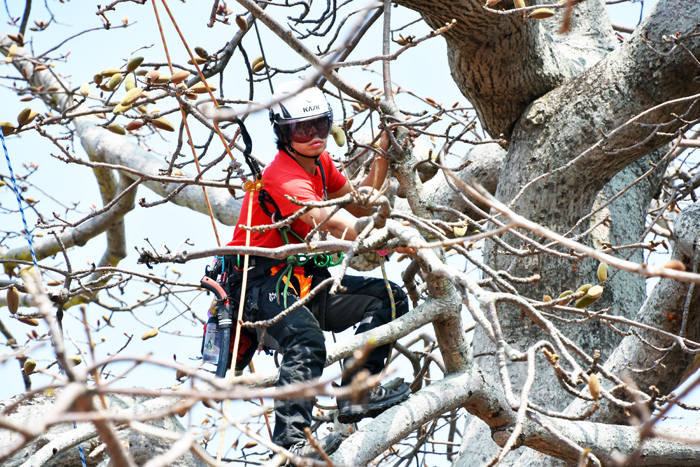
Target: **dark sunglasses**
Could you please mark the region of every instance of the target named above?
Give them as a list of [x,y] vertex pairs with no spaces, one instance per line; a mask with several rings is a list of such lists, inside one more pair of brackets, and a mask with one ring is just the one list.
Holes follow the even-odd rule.
[[307,143],[316,137],[323,139],[327,138],[329,134],[331,126],[331,118],[325,115],[324,117],[297,122],[292,122],[280,125],[280,127],[285,133],[291,141],[299,143]]

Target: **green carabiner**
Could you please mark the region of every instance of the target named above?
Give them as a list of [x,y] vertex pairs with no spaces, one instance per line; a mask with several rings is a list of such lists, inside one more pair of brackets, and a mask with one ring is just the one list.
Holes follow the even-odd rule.
[[314,256],[314,263],[317,267],[322,268],[323,268],[327,267],[331,260],[330,255],[324,253],[320,253],[320,254]]
[[339,256],[337,261],[334,261],[330,260],[330,258],[332,258],[332,255],[329,255],[329,258],[330,262],[329,265],[330,267],[334,267],[342,263],[342,262],[344,258],[344,253],[340,251]]

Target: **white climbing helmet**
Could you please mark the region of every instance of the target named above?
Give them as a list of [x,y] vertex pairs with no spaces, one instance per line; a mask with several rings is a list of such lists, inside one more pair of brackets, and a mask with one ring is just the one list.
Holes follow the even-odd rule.
[[270,111],[270,120],[273,125],[288,125],[293,123],[325,117],[329,120],[329,126],[332,122],[333,112],[323,93],[317,87],[311,87],[301,90],[304,83],[298,80],[297,81],[285,82],[278,86],[273,96],[273,100],[281,100],[271,105]]

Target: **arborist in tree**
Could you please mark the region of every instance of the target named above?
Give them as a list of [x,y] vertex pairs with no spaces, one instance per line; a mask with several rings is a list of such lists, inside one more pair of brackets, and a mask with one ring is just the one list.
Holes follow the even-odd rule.
[[[269,225],[293,214],[301,208],[287,199],[285,195],[296,197],[300,201],[316,202],[341,197],[351,192],[350,183],[335,166],[325,148],[333,120],[333,112],[322,92],[314,87],[300,91],[301,82],[288,82],[278,87],[272,99],[285,99],[271,106],[270,116],[279,151],[263,173],[264,190],[246,192],[238,222],[230,246],[245,246],[247,232],[238,226],[247,224],[249,196],[254,196],[252,204],[252,226]],[[342,280],[343,291],[331,296],[325,289],[308,303],[265,330],[264,345],[283,353],[277,386],[307,382],[321,377],[326,359],[324,331],[340,332],[357,325],[356,333],[361,333],[387,323],[392,319],[391,300],[383,279],[346,276]],[[247,302],[251,321],[266,320],[273,318],[307,294],[314,286],[330,276],[327,270],[328,261],[304,261],[293,255],[285,262],[263,257],[250,257]],[[320,455],[308,444],[304,431],[312,422],[313,399],[276,401],[276,418],[273,441],[298,455],[321,459]],[[374,417],[409,397],[409,387],[405,384],[397,389],[374,388],[353,404],[348,398],[337,400],[340,423],[354,423],[366,417]],[[313,208],[286,228],[251,233],[250,246],[273,248],[300,242],[312,229],[330,215],[332,208]],[[366,369],[372,374],[378,374],[383,370],[391,345],[383,345],[372,350],[362,366],[353,372],[345,372],[340,386],[348,385],[359,370]],[[357,236],[352,219],[334,215],[321,228],[335,237],[353,241]],[[379,189],[384,184],[389,161],[376,155],[372,168],[361,184]],[[395,304],[396,317],[408,312],[408,302],[404,290],[390,282]],[[332,433],[319,443],[329,455],[337,449],[342,440],[340,434]],[[358,217],[372,215],[373,210],[356,205],[349,205],[346,210]],[[384,133],[379,144],[385,152],[389,146],[389,139]],[[243,268],[243,256],[234,257],[236,268]]]

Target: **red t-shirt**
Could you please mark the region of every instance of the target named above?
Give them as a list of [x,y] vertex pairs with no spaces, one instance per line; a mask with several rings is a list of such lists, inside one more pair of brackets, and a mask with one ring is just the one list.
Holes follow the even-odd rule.
[[[265,169],[263,173],[264,188],[273,199],[281,211],[282,216],[287,217],[301,208],[287,199],[284,195],[294,196],[301,201],[323,201],[323,180],[318,165],[314,175],[309,174],[289,155],[280,150],[272,161]],[[325,173],[327,193],[333,193],[341,189],[346,184],[346,179],[335,166],[327,152],[324,151],[319,158]],[[270,229],[264,232],[251,232],[250,246],[273,248],[284,246],[284,240],[277,229]],[[252,226],[273,224],[271,219],[262,210],[258,201],[258,192],[252,192],[254,197],[252,205]],[[298,218],[291,225],[291,229],[303,239],[313,228]],[[246,230],[235,228],[232,241],[227,246],[246,246]],[[246,225],[247,221],[250,191],[245,194],[237,226]],[[291,243],[301,243],[292,235],[288,235]],[[270,212],[274,214],[274,208],[269,202],[267,206]]]

